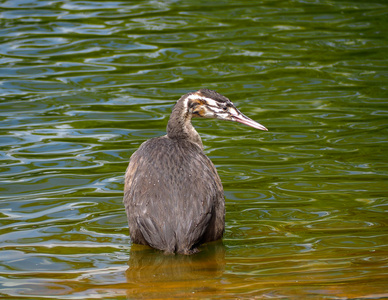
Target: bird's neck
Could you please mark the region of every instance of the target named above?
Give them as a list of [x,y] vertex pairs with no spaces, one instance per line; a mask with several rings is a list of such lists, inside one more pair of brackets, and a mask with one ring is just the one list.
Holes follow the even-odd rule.
[[197,145],[202,149],[203,149],[202,141],[198,133],[192,125],[191,122],[191,114],[188,109],[187,99],[181,98],[176,104],[171,114],[167,127],[167,136],[172,139],[179,140],[187,140]]

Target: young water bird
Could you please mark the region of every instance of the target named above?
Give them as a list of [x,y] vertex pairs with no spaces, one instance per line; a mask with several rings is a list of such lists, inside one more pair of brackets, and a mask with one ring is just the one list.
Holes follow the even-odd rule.
[[242,114],[227,97],[206,88],[195,92],[184,95],[176,103],[171,114],[167,127],[167,135],[150,139],[142,144],[139,148],[131,157],[125,176],[124,198],[123,200],[127,214],[130,234],[133,243],[148,245],[152,247],[169,253],[192,254],[198,252],[197,248],[200,244],[220,239],[223,235],[225,224],[225,204],[222,184],[214,165],[204,152],[201,138],[190,122],[192,117],[213,118],[238,122],[262,130],[267,130],[265,127]]

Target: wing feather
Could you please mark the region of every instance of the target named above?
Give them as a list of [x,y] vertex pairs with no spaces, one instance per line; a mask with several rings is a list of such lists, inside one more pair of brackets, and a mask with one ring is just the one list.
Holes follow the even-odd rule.
[[221,238],[224,228],[224,217],[225,211],[222,185],[214,165],[199,147],[189,142],[183,141],[179,143],[166,137],[160,137],[145,142],[132,156],[125,177],[125,189],[124,202],[128,218],[130,232],[133,242],[143,244],[148,244],[153,247],[168,252],[190,253],[200,243]]

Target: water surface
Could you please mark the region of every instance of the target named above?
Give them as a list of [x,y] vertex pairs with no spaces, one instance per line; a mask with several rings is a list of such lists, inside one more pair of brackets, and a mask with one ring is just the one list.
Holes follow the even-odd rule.
[[[0,3],[0,295],[5,299],[133,299],[200,298],[241,299],[264,298],[287,299],[388,299],[388,234],[387,230],[388,180],[388,6],[385,0],[361,1],[178,1],[64,1],[11,0]],[[263,132],[238,124],[213,120],[195,120],[194,125],[202,136],[206,153],[216,165],[224,186],[226,198],[226,230],[224,241],[203,245],[201,253],[191,256],[166,256],[147,247],[131,244],[122,203],[123,176],[130,156],[144,140],[164,134],[171,107],[181,95],[202,88],[214,89],[230,98],[242,112],[266,126],[270,131]]]

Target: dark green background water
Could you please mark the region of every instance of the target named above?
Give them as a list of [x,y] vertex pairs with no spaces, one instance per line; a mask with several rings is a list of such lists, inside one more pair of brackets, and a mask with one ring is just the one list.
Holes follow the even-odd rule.
[[[78,1],[8,0],[0,3],[0,248],[0,295],[5,299],[93,299],[182,298],[369,299],[388,298],[388,90],[388,3],[384,0],[360,1],[296,0],[290,1]],[[183,94],[203,87],[214,89],[230,98],[242,112],[269,128],[269,132],[262,132],[240,124],[211,120],[197,120],[193,123],[202,136],[206,152],[215,164],[223,182],[226,196],[226,232],[224,241],[203,246],[200,254],[192,256],[166,256],[149,248],[130,244],[122,201],[123,177],[130,155],[146,139],[164,134],[169,114],[174,103]]]

